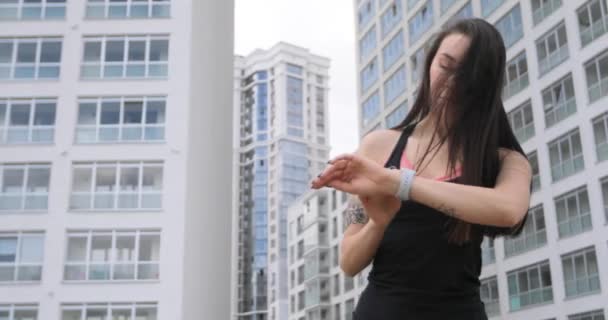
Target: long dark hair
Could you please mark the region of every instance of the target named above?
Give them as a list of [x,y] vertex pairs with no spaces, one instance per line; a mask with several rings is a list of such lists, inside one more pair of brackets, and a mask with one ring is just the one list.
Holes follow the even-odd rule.
[[[500,147],[516,151],[527,157],[512,131],[501,98],[505,69],[506,51],[502,37],[494,26],[482,19],[474,18],[459,20],[447,26],[436,35],[427,49],[422,78],[415,101],[406,118],[393,129],[402,130],[414,125],[427,116],[432,110],[438,124],[442,124],[446,129],[435,146],[433,142],[439,134],[437,125],[428,147],[418,163],[422,163],[430,152],[447,142],[449,158],[448,169],[453,173],[458,160],[462,161],[461,183],[475,186],[494,187],[500,167],[499,152]],[[461,34],[470,38],[470,45],[458,67],[449,74],[451,80],[448,87],[445,77],[434,84],[432,94],[430,87],[430,66],[444,38],[452,34]],[[494,237],[501,235],[515,235],[520,234],[528,214],[515,227],[503,227],[474,225],[457,219],[451,220],[448,234],[450,242],[460,244],[475,239],[480,240],[483,235]],[[443,96],[438,98],[443,91]]]

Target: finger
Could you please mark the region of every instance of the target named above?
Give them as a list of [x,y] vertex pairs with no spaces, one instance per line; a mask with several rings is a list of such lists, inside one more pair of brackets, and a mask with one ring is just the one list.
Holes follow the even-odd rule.
[[333,159],[328,162],[331,164],[332,164],[337,161],[343,160],[347,160],[348,161],[352,160],[352,159],[354,155],[352,154],[346,153],[348,154],[342,154],[338,156],[333,158]]
[[352,184],[345,182],[341,180],[332,180],[328,185],[328,187],[334,188],[334,189],[353,194],[357,194],[354,192],[355,190]]
[[332,171],[328,173],[314,179],[313,182],[313,186],[317,186],[320,187],[325,186],[332,181],[338,179],[342,179],[343,175],[343,170],[332,170]]

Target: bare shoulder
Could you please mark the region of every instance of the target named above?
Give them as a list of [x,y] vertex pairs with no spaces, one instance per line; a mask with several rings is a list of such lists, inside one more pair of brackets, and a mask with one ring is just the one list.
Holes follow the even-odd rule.
[[358,151],[358,153],[373,159],[379,162],[385,161],[387,159],[400,136],[401,132],[396,130],[384,129],[376,130],[369,133],[362,138]]
[[532,171],[531,166],[527,158],[519,152],[510,149],[504,148],[499,148],[499,156],[501,167],[506,168],[518,168],[530,172]]

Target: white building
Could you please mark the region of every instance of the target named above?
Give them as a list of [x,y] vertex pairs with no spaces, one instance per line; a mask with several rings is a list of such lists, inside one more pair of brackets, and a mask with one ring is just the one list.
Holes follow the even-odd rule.
[[483,18],[496,26],[503,36],[507,50],[507,68],[503,99],[513,128],[534,167],[534,191],[530,205],[530,217],[523,234],[515,239],[498,239],[493,243],[485,242],[481,293],[491,317],[507,319],[605,319],[608,296],[608,75],[608,4],[603,0],[354,0],[357,25],[360,135],[377,128],[394,126],[402,120],[413,101],[425,48],[431,36],[451,19],[474,16]]
[[319,320],[352,319],[352,313],[362,291],[367,284],[367,278],[371,265],[362,271],[354,278],[344,274],[339,265],[340,244],[345,227],[344,211],[347,205],[348,194],[332,189],[326,188],[309,192],[300,197],[289,209],[289,291],[290,301],[289,320]]
[[307,191],[312,177],[317,175],[325,166],[329,154],[328,115],[328,79],[329,59],[313,54],[307,49],[281,42],[267,50],[257,49],[245,57],[236,56],[234,76],[234,120],[235,132],[233,143],[235,156],[233,243],[233,317],[238,320],[287,319],[288,312],[287,261],[287,209],[299,195]]
[[16,0],[0,2],[0,318],[9,320],[176,319],[229,319],[231,177],[232,97],[233,31],[233,1],[144,0],[140,1],[49,0],[33,1]]

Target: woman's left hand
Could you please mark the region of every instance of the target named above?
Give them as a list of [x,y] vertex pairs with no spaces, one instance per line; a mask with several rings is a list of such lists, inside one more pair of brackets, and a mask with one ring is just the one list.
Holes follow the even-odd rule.
[[313,180],[312,185],[312,189],[317,189],[327,186],[352,194],[363,196],[394,196],[398,187],[399,179],[395,180],[394,175],[389,172],[394,170],[385,168],[374,161],[359,155],[353,154],[345,154],[335,158],[330,161],[330,166],[318,177]]

